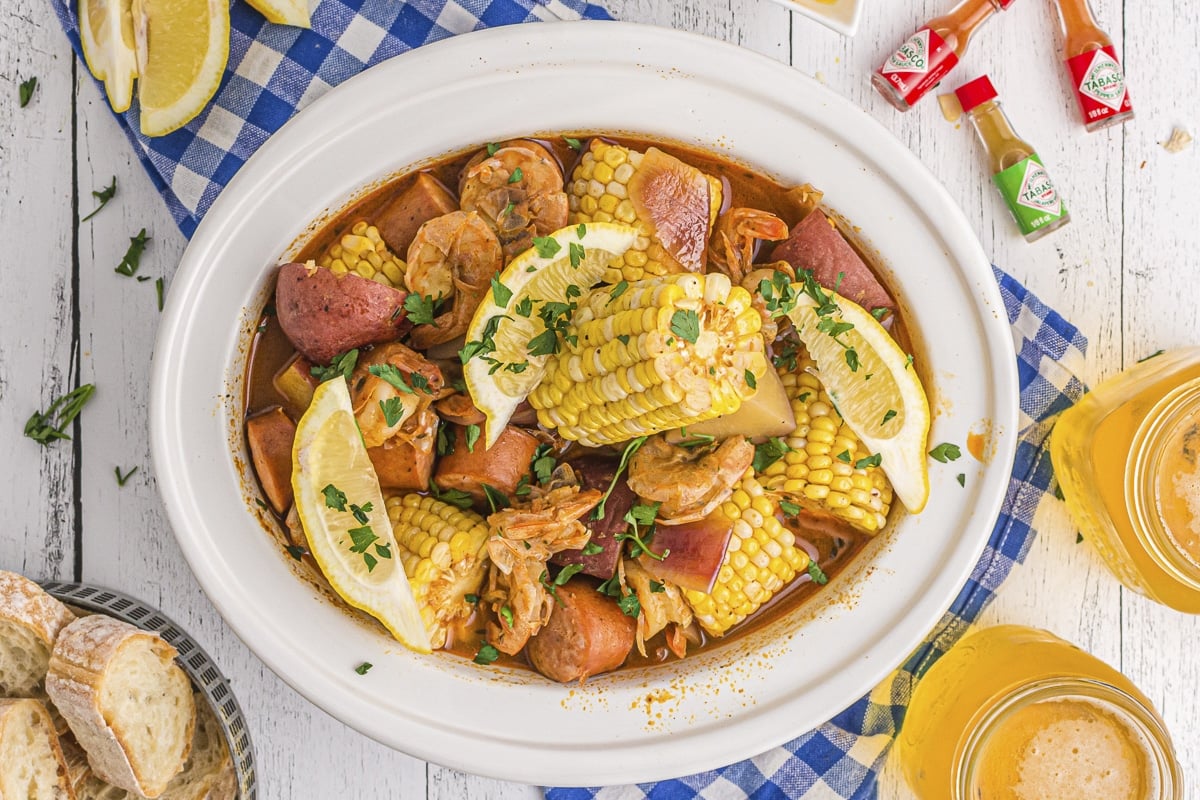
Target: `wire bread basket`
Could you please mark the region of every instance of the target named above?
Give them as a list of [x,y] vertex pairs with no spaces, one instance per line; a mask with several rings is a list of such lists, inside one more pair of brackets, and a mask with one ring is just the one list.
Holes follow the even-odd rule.
[[238,786],[238,800],[257,800],[257,780],[253,749],[246,720],[227,680],[209,656],[191,637],[160,611],[120,592],[91,585],[50,581],[41,584],[47,592],[64,603],[89,611],[106,615],[158,634],[178,651],[177,662],[189,677],[196,689],[203,693],[213,711],[224,736],[235,772]]

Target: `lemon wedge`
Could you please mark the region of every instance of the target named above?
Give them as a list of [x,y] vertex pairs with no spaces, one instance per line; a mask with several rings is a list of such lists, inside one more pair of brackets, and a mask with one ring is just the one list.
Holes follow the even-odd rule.
[[356,422],[346,381],[337,378],[318,385],[311,404],[298,423],[294,447],[292,479],[296,508],[313,556],[332,588],[349,604],[376,617],[400,643],[417,652],[428,653],[432,647],[399,555],[380,487]]
[[931,416],[926,394],[909,357],[872,315],[862,307],[834,293],[826,293],[827,303],[820,304],[803,290],[801,283],[792,285],[800,294],[795,307],[788,312],[802,341],[817,365],[818,377],[848,425],[870,452],[880,454],[880,464],[892,485],[894,493],[911,513],[919,513],[927,503],[930,489],[926,452]]
[[542,379],[548,354],[530,355],[531,343],[547,329],[539,311],[548,302],[568,304],[601,280],[607,267],[633,245],[639,233],[632,227],[614,223],[594,222],[566,227],[535,241],[535,246],[516,257],[494,281],[492,290],[477,309],[466,335],[465,353],[471,354],[464,366],[464,379],[475,405],[485,414],[485,447],[490,447],[497,440],[517,406]]
[[96,79],[104,82],[106,95],[113,110],[118,113],[127,111],[132,101],[134,81],[138,74],[138,60],[135,48],[134,23],[130,0],[79,0],[77,8],[80,39],[86,63],[91,73]]
[[287,25],[304,28],[311,28],[310,13],[307,0],[248,0],[249,5],[265,17],[271,23]]
[[180,128],[202,111],[218,88],[227,62],[230,36],[229,0],[133,0],[133,14],[139,66],[138,96],[141,109],[141,131],[148,136],[161,136]]

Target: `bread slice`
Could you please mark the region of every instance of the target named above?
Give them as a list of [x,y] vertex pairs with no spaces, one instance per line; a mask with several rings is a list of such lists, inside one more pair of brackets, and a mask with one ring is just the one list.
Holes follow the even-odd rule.
[[78,743],[85,749],[93,773],[108,784],[152,799],[163,794],[170,780],[182,769],[190,751],[195,720],[195,707],[191,686],[185,673],[173,662],[178,652],[159,636],[106,616],[96,615],[78,619],[62,630],[52,652],[46,683],[47,693],[67,722]]
[[49,714],[40,702],[29,699],[0,699],[0,800],[75,800],[67,775],[67,768]]
[[51,650],[58,634],[74,617],[67,607],[41,589],[36,583],[20,575],[10,572],[0,571],[0,697],[33,697],[38,693],[47,670]]
[[237,800],[237,783],[232,762],[223,732],[211,707],[202,694],[196,693],[194,699],[197,710],[196,724],[191,753],[183,771],[173,779],[160,800]]

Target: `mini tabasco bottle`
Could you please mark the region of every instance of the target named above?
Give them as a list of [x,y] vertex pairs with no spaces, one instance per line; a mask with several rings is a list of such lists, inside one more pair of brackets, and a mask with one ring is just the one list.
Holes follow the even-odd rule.
[[1098,25],[1087,0],[1057,0],[1064,36],[1064,57],[1081,110],[1086,128],[1089,132],[1126,121],[1134,116],[1123,70],[1111,39]]
[[1069,222],[1068,212],[1040,159],[1030,144],[1019,138],[1000,107],[995,89],[986,74],[958,88],[956,94],[965,114],[969,117],[988,154],[994,181],[1026,240],[1032,242]]
[[952,11],[928,22],[899,47],[872,76],[873,86],[899,111],[906,111],[938,83],[954,68],[965,51],[974,32],[997,11],[1007,9],[1016,0],[963,0]]

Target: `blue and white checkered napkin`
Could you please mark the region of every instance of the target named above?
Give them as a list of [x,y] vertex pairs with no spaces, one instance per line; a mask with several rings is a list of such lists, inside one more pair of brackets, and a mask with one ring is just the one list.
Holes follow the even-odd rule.
[[[738,798],[872,798],[875,793],[877,771],[901,722],[915,679],[963,634],[1032,543],[1034,512],[1051,487],[1052,474],[1044,443],[1055,416],[1078,398],[1084,389],[1077,377],[1087,343],[1077,330],[1003,272],[995,270],[1016,341],[1021,391],[1022,430],[1013,476],[1002,513],[985,552],[953,606],[927,640],[891,678],[828,723],[771,752],[722,769],[652,785],[582,789],[547,789],[548,800]],[[373,64],[426,43],[471,30],[526,21],[609,17],[601,7],[578,0],[322,0],[314,8],[312,31],[268,24],[242,0],[233,0],[230,58],[222,85],[209,108],[180,131],[154,140],[139,134],[137,104],[118,119],[185,236],[189,236],[220,191],[251,154],[298,110],[332,87]],[[73,0],[51,0],[76,51],[80,50]]]
[[1034,517],[1040,503],[1052,490],[1053,478],[1046,440],[1056,416],[1080,398],[1085,388],[1079,379],[1087,344],[1080,332],[1003,271],[993,267],[1011,326],[1017,354],[1020,395],[1020,435],[1012,477],[1000,516],[984,552],[953,605],[924,642],[896,672],[866,696],[822,726],[762,755],[724,768],[655,784],[598,788],[553,788],[546,791],[547,800],[732,800],[745,797],[776,800],[868,800],[876,796],[878,773],[902,720],[917,679],[961,637],[991,599],[1017,563],[1022,562],[1035,536]]
[[[419,46],[472,30],[524,22],[581,19],[611,19],[603,8],[578,0],[321,0],[313,7],[311,31],[268,23],[243,0],[232,0],[230,53],[224,78],[212,103],[185,127],[164,137],[148,138],[140,133],[138,103],[117,118],[183,234],[189,238],[216,197],[255,150],[298,111],[332,88],[368,67]],[[50,0],[76,52],[82,55],[75,12],[76,0]]]

